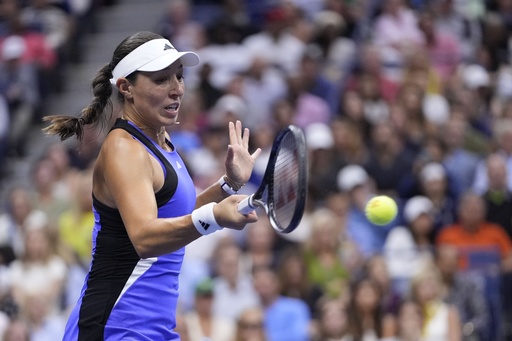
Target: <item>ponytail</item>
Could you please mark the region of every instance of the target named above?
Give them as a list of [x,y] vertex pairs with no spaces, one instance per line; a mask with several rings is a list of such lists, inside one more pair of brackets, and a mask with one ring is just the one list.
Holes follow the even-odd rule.
[[[61,140],[65,140],[74,135],[81,141],[83,137],[83,130],[85,125],[96,124],[100,122],[104,124],[109,120],[103,114],[108,107],[110,114],[112,114],[112,106],[111,97],[113,90],[110,81],[114,67],[127,55],[136,48],[148,41],[162,38],[162,36],[152,32],[143,31],[134,34],[126,38],[116,47],[111,62],[100,69],[91,84],[94,97],[90,104],[82,110],[79,117],[60,115],[45,116],[42,120],[50,122],[49,126],[43,129],[44,133],[50,135],[59,135]],[[129,79],[137,77],[135,72],[125,77]],[[118,99],[120,102],[124,101],[124,97],[118,92]]]
[[79,117],[75,117],[64,115],[57,115],[45,116],[42,120],[50,122],[49,126],[43,129],[43,132],[48,135],[59,135],[61,140],[65,140],[75,135],[80,142],[83,137],[83,130],[85,125],[97,124],[99,122],[106,122],[105,117],[101,115],[104,113],[106,108],[112,113],[112,103],[110,99],[112,92],[112,86],[110,80],[113,72],[109,63],[100,69],[91,83],[94,97],[90,104],[82,110]]

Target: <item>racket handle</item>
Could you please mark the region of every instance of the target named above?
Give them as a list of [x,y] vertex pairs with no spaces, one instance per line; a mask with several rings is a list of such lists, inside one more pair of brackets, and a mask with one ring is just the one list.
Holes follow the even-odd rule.
[[257,209],[257,206],[254,205],[253,200],[253,195],[250,195],[244,199],[239,203],[238,204],[238,212],[242,214],[248,214],[253,211]]

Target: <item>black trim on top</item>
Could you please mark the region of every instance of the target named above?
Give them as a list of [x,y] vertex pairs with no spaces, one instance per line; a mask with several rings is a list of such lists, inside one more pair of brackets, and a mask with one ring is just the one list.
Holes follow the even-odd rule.
[[[124,119],[118,118],[110,131],[117,129],[123,129],[139,140],[143,144],[147,147],[155,154],[165,167],[166,171],[166,174],[163,186],[155,195],[158,207],[160,207],[169,201],[175,193],[177,186],[178,177],[174,168],[170,165],[168,161],[158,148],[153,143],[149,138]],[[172,144],[169,146],[173,147]]]
[[[103,340],[105,326],[115,303],[138,262],[140,258],[132,244],[118,210],[101,203],[93,194],[93,205],[99,217],[101,228],[96,238],[95,251],[88,276],[87,285],[80,308],[78,326],[78,341],[90,341]],[[123,129],[139,140],[143,144],[149,148],[165,167],[166,173],[163,187],[155,195],[158,207],[162,206],[169,201],[176,192],[178,181],[177,173],[165,157],[148,138],[125,120],[118,119],[110,131],[114,129]]]

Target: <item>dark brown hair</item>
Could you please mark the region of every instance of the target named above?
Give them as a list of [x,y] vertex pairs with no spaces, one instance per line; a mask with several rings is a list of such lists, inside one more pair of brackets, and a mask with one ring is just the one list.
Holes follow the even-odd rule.
[[[44,116],[43,121],[49,121],[50,125],[42,130],[44,133],[50,135],[59,135],[61,140],[65,140],[74,135],[81,141],[83,134],[83,129],[85,125],[101,123],[108,121],[103,114],[108,107],[109,114],[112,114],[112,103],[110,98],[112,94],[113,85],[109,82],[112,77],[112,72],[116,65],[127,55],[136,48],[145,43],[151,40],[163,38],[154,32],[143,31],[134,34],[126,38],[118,45],[113,54],[112,60],[107,64],[100,68],[91,84],[94,97],[88,106],[82,109],[78,117],[63,115]],[[125,78],[127,78],[134,82],[137,72],[135,72]],[[119,92],[118,99],[121,103],[124,99],[123,96]]]

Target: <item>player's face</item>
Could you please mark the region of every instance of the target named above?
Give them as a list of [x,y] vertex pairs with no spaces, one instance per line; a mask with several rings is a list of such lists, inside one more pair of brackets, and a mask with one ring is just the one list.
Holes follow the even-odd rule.
[[136,112],[143,119],[152,125],[160,126],[164,125],[166,126],[174,124],[177,120],[179,108],[184,94],[183,66],[179,60],[165,69],[154,72],[140,72],[135,83],[131,86],[132,99],[132,103]]

